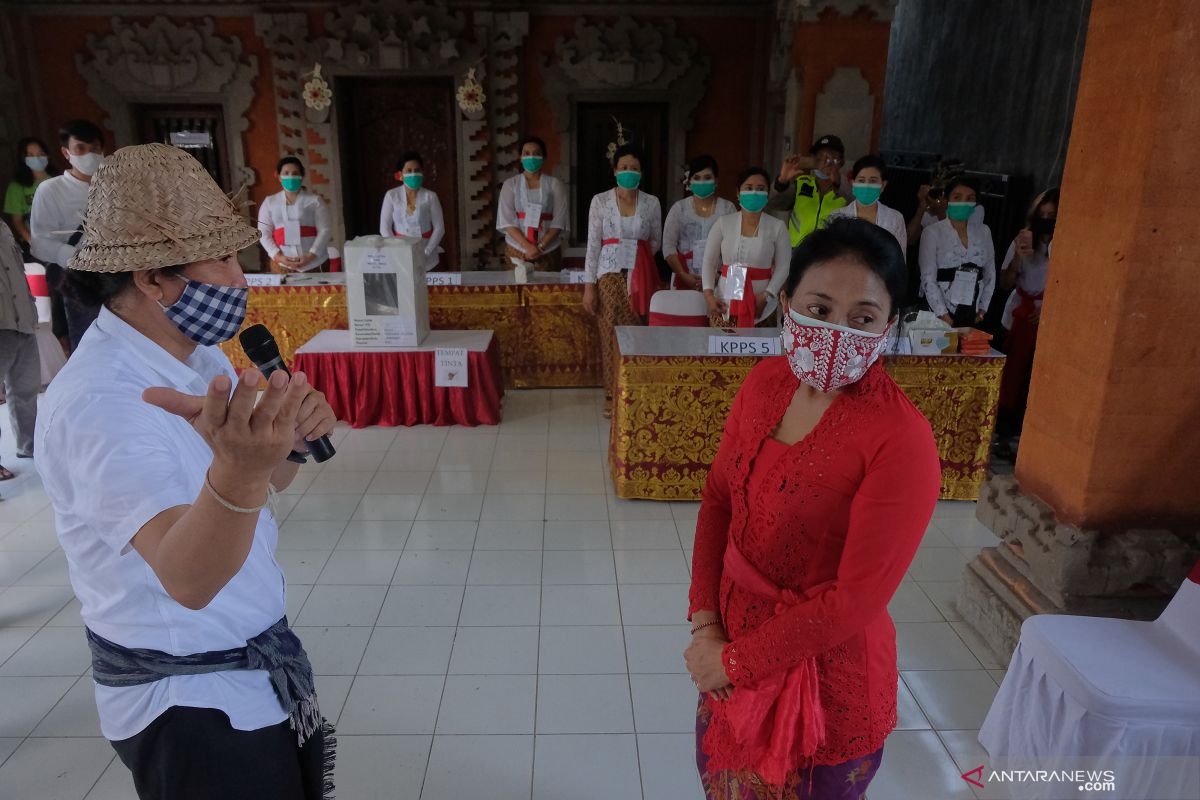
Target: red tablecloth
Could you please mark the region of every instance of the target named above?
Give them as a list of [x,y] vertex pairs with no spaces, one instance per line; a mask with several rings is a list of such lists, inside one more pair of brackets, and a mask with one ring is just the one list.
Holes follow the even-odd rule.
[[[311,384],[324,393],[337,418],[356,428],[371,426],[411,426],[420,424],[477,426],[499,424],[504,385],[496,338],[492,335],[485,350],[468,350],[468,387],[435,387],[435,341],[425,343],[429,349],[368,352],[301,348],[294,360],[293,371],[305,371]],[[348,339],[348,331],[324,331],[344,335]],[[458,333],[434,331],[429,336],[434,340],[439,333]],[[460,346],[450,342],[444,346]]]

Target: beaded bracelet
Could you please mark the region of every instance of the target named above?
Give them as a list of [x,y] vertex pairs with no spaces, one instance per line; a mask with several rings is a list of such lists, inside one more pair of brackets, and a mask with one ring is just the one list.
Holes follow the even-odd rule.
[[718,621],[712,621],[695,626],[691,629],[691,634],[694,635],[699,631],[705,628],[711,626],[718,625],[721,623]]
[[219,494],[211,482],[209,474],[206,471],[205,478],[205,486],[212,496],[226,509],[234,512],[246,514],[257,513],[267,506],[269,499],[258,506],[249,508],[241,507],[231,503]]

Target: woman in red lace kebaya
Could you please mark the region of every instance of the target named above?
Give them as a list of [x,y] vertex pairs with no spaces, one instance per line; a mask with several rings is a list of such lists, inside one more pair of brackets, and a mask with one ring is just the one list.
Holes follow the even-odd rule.
[[704,493],[697,526],[690,603],[693,637],[684,659],[701,695],[697,726],[697,763],[709,800],[860,800],[879,766],[885,739],[896,725],[897,676],[895,630],[886,607],[904,576],[930,520],[939,493],[940,465],[930,426],[878,362],[906,283],[905,258],[891,234],[863,220],[843,219],[809,235],[795,251],[781,296],[783,355],[757,364],[736,397]]

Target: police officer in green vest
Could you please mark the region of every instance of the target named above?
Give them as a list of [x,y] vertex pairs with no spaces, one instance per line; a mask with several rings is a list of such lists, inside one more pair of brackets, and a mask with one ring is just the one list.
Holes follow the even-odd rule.
[[822,225],[831,212],[847,205],[847,199],[838,193],[841,169],[844,164],[844,146],[839,136],[827,135],[819,138],[811,147],[809,156],[790,155],[785,160],[774,186],[775,192],[768,204],[768,210],[778,212],[778,216],[787,220],[792,248],[796,247],[803,238]]

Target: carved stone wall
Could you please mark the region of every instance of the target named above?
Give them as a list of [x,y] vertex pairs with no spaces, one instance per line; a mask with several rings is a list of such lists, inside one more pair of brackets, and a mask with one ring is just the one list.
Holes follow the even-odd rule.
[[[492,82],[489,54],[518,47],[528,25],[524,14],[476,14],[473,24],[466,12],[449,10],[444,4],[417,0],[361,0],[325,14],[325,36],[311,37],[303,14],[266,14],[256,17],[256,27],[271,49],[275,70],[276,110],[283,151],[302,153],[308,166],[308,184],[334,208],[340,208],[343,200],[337,113],[339,99],[335,91],[331,114],[307,114],[300,93],[312,65],[321,64],[323,75],[332,85],[338,77],[404,75],[451,76],[456,87],[473,67],[478,81],[489,87]],[[455,131],[459,165],[456,194],[461,268],[470,270],[488,256],[493,226],[493,158],[487,117],[471,120],[459,111]],[[344,219],[334,214],[335,240],[345,239]],[[489,108],[496,96],[489,91]]]
[[818,21],[821,15],[827,11],[831,11],[842,16],[850,16],[865,8],[876,20],[889,21],[893,18],[899,0],[778,0],[777,15],[780,20],[813,22]]
[[303,84],[299,76],[313,65],[303,65],[299,60],[300,52],[308,33],[307,16],[301,13],[260,14],[255,17],[255,31],[268,45],[271,55],[272,80],[280,156],[291,154],[307,161],[306,138],[304,115],[305,105],[299,89]]
[[999,546],[985,549],[965,569],[957,605],[960,613],[1005,661],[1017,643],[1021,623],[1032,614],[1065,613],[1149,619],[1157,616],[1200,556],[1200,531],[1137,529],[1105,534],[1060,523],[1051,508],[1034,497],[1022,493],[1013,476],[992,476],[983,488],[976,516],[1002,540]]
[[242,42],[235,37],[216,36],[212,18],[188,20],[157,17],[148,23],[130,22],[118,17],[112,19],[112,33],[105,36],[88,35],[84,53],[75,55],[76,68],[87,83],[89,95],[110,114],[103,122],[113,132],[117,147],[137,141],[132,105],[143,103],[202,103],[222,106],[227,140],[225,144],[233,188],[255,183],[255,172],[247,165],[241,136],[249,126],[248,110],[254,98],[253,82],[259,70],[256,56],[243,56]]
[[[669,105],[669,123],[668,164],[684,164],[686,135],[692,127],[695,109],[704,95],[711,62],[694,39],[679,35],[672,20],[653,21],[622,16],[613,21],[600,22],[581,17],[577,19],[573,36],[557,38],[553,56],[543,58],[541,63],[545,100],[552,110],[562,144],[561,152],[569,154],[569,169],[574,172],[578,162],[572,127],[574,107],[578,102],[620,100],[635,102],[663,102]],[[678,197],[662,198],[666,207]],[[560,165],[559,178],[569,179]],[[577,218],[572,207],[571,219]]]
[[516,171],[520,155],[516,146],[522,133],[520,114],[520,85],[521,50],[529,31],[529,12],[508,12],[510,13],[480,15],[491,30],[489,52],[490,80],[488,85],[490,124],[482,135],[490,135],[491,159],[486,168],[487,181],[479,181],[488,198],[487,210],[479,221],[487,226],[478,231],[479,236],[490,241],[489,252],[496,252],[504,237],[495,230],[495,208],[498,201],[499,184],[510,174]]
[[871,93],[869,84],[858,67],[838,67],[826,82],[815,100],[814,131],[837,131],[843,140],[846,150],[847,163],[852,164],[855,159],[871,152],[871,132],[874,119],[875,99]]

